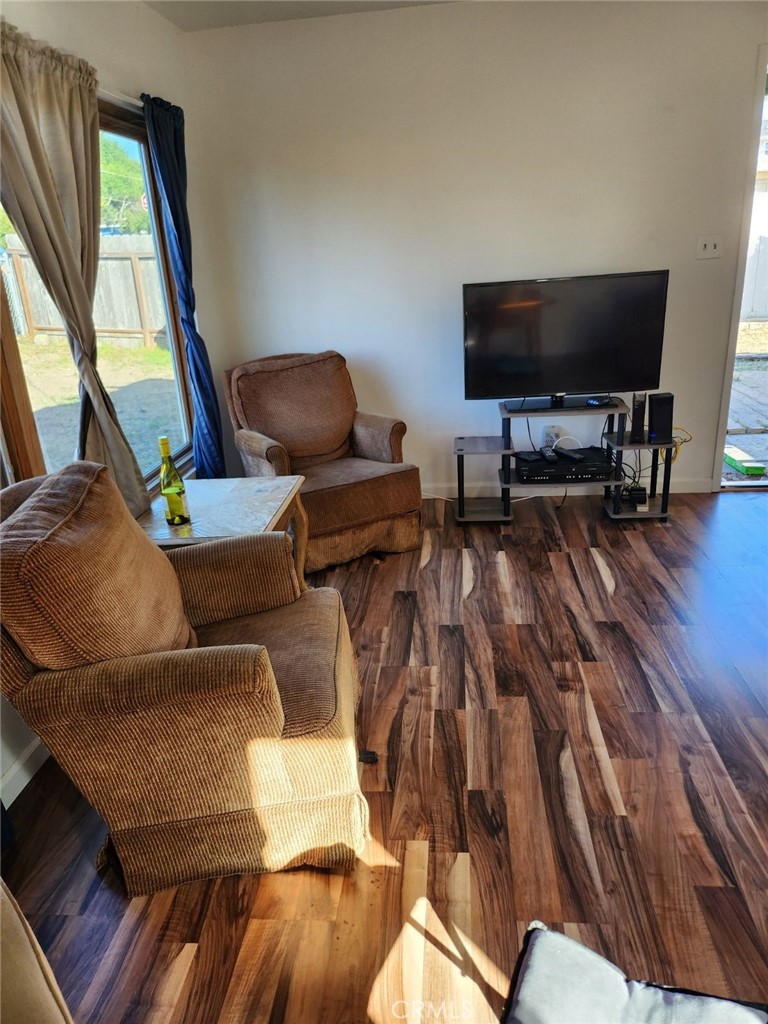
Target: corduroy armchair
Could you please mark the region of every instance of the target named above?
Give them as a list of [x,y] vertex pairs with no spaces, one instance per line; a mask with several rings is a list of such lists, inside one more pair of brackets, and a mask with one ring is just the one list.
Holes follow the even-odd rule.
[[337,351],[273,356],[244,363],[225,373],[225,393],[239,451],[247,476],[276,476],[296,473],[306,477],[300,493],[308,519],[308,545],[306,568],[309,573],[374,551],[397,552],[419,547],[421,536],[421,488],[418,467],[402,462],[402,440],[407,428],[402,420],[358,412],[355,393],[345,360]]
[[354,717],[360,685],[340,595],[330,588],[300,591],[287,534],[271,533],[227,539],[162,553],[137,526],[103,466],[78,462],[56,474],[7,488],[1,495],[3,692],[106,822],[130,896],[204,877],[276,870],[296,865],[351,865],[368,837],[368,811],[358,783]]

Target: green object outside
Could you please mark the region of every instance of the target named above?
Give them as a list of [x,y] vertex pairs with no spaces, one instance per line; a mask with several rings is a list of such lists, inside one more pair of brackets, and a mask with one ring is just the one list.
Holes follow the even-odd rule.
[[724,452],[724,461],[738,471],[747,475],[755,475],[757,476],[765,474],[765,465],[753,459],[746,453],[734,446],[730,445],[725,447]]

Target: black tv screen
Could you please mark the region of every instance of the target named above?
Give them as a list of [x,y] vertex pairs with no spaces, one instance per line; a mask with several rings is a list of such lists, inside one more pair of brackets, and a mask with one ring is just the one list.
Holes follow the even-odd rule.
[[656,389],[659,385],[669,270],[463,285],[464,308],[465,398],[470,399],[513,398],[566,394],[580,395]]

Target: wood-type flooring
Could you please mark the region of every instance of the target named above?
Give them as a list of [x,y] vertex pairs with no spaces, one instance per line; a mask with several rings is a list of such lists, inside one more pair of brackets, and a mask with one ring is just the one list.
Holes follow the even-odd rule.
[[457,527],[449,502],[426,502],[423,548],[403,555],[364,558],[310,579],[342,591],[364,686],[359,716],[360,743],[379,752],[379,764],[362,769],[374,836],[354,872],[300,870],[261,877],[230,877],[127,901],[113,874],[97,875],[94,864],[105,826],[49,760],[11,809],[19,842],[2,869],[46,951],[76,1021],[109,1024],[390,1024],[397,1021],[498,1021],[522,936],[532,918],[563,931],[617,962],[631,976],[751,1000],[768,999],[768,494],[673,496],[670,522],[610,522],[594,497],[570,497],[559,511],[545,497],[515,504],[512,525]]

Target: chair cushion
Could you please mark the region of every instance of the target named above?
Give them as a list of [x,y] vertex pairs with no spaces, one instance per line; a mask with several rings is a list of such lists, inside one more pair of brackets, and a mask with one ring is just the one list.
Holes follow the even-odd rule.
[[306,480],[301,489],[301,496],[309,521],[309,535],[315,536],[416,511],[421,508],[421,487],[418,467],[408,464],[390,464],[352,457],[303,469]]
[[317,354],[293,354],[269,357],[243,364],[232,371],[230,382],[232,404],[242,427],[255,430],[281,443],[288,453],[293,472],[302,472],[305,466],[342,457],[350,451],[350,435],[357,405],[354,391],[344,358],[337,352],[327,351]]
[[201,647],[252,643],[266,646],[273,669],[285,714],[284,737],[292,737],[318,731],[328,724],[336,713],[337,661],[340,652],[343,608],[339,592],[330,588],[319,588],[302,593],[299,599],[288,605],[257,614],[240,617],[198,628],[197,635]]
[[503,1024],[612,1024],[767,1024],[766,1004],[742,1004],[730,1000],[689,991],[664,987],[648,982],[631,980],[615,965],[593,951],[560,933],[549,930],[538,921],[530,925],[513,977],[507,1013],[503,1015]]
[[80,461],[48,477],[0,527],[3,557],[0,561],[3,624],[29,660],[41,669],[64,669],[109,659],[184,648],[195,644],[194,634],[185,615],[178,580],[167,558],[146,536],[131,515],[121,495],[104,467]]

